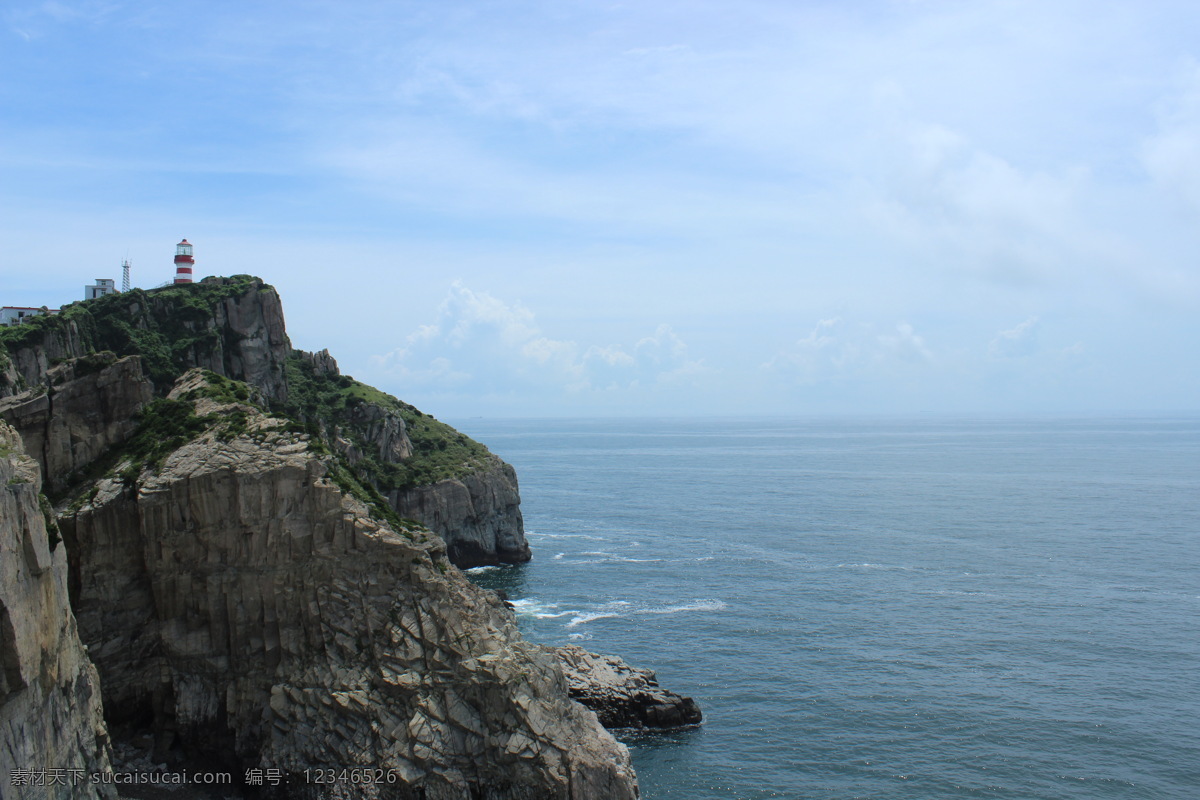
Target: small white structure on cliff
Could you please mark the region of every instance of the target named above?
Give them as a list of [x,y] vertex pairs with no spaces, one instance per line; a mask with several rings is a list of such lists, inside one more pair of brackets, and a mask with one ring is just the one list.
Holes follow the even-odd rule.
[[41,315],[45,313],[55,314],[58,313],[57,309],[36,308],[32,307],[2,307],[0,310],[0,325],[7,326],[17,325],[32,317]]
[[85,286],[85,294],[84,299],[88,300],[103,296],[117,292],[114,279],[105,279],[97,278],[94,285]]

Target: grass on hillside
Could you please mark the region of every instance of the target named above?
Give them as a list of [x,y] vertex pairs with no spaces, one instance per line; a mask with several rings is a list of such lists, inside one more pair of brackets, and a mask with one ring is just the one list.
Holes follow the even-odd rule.
[[[351,468],[381,492],[408,489],[462,476],[491,462],[492,456],[485,446],[460,433],[451,427],[388,394],[344,375],[334,376],[317,372],[303,356],[293,353],[288,362],[289,415],[310,426],[310,431],[319,436],[319,420],[327,426],[340,426],[364,454],[363,460]],[[413,448],[413,456],[400,463],[386,463],[379,460],[368,445],[347,422],[355,406],[366,403],[394,411],[403,419]]]

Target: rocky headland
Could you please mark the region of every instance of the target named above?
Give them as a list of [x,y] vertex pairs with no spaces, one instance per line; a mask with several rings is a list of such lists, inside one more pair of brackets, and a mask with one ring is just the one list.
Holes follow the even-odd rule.
[[[603,727],[694,724],[700,717],[691,700],[659,691],[652,674],[574,648],[555,651],[525,642],[501,598],[468,582],[457,567],[528,561],[515,472],[486,448],[399,400],[341,374],[329,352],[304,353],[290,346],[277,293],[256,278],[238,276],[98,298],[0,334],[0,478],[3,482],[0,577],[0,770],[76,767],[92,775],[110,769],[109,732],[146,741],[151,760],[184,761],[236,771],[267,770],[285,780],[258,788],[259,797],[354,798],[635,798],[638,790],[626,750]],[[112,785],[67,782],[64,786],[15,787],[15,797],[115,797]],[[384,782],[312,783],[311,770],[380,769]]]

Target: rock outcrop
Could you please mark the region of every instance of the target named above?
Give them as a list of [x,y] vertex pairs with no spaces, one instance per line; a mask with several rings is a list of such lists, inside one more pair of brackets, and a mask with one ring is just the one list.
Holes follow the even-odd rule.
[[472,585],[445,559],[445,545],[436,536],[387,524],[338,486],[335,458],[287,421],[245,404],[218,401],[198,370],[181,377],[169,400],[191,403],[205,430],[132,479],[121,465],[62,514],[63,539],[80,565],[74,596],[81,633],[90,646],[114,724],[152,724],[162,752],[176,746],[219,763],[281,770],[302,787],[304,769],[362,767],[384,770],[391,781],[370,786],[306,787],[313,797],[365,798],[636,798],[637,790],[626,752],[600,725],[594,715],[572,702],[556,659],[520,638],[513,615],[495,595]]
[[524,533],[518,485],[513,468],[485,450],[464,455],[467,466],[430,480],[406,481],[399,488],[378,473],[395,466],[405,467],[426,460],[438,460],[445,445],[458,446],[454,439],[469,441],[460,435],[425,442],[429,452],[418,452],[404,418],[406,412],[421,430],[429,430],[436,422],[393,398],[364,386],[361,393],[354,392],[357,383],[341,375],[336,362],[326,350],[315,354],[296,350],[294,357],[302,369],[295,374],[306,381],[306,389],[337,387],[351,394],[331,404],[322,423],[332,448],[381,493],[398,516],[417,520],[446,540],[450,561],[460,568],[527,561],[532,557]]
[[618,657],[597,655],[572,644],[546,650],[556,657],[565,674],[571,697],[596,713],[601,723],[607,728],[671,728],[695,725],[702,723],[702,713],[692,698],[682,696],[659,687],[655,672],[631,666]]
[[41,477],[37,462],[25,456],[16,430],[0,421],[0,796],[17,800],[84,798],[116,798],[111,786],[91,784],[90,776],[110,768],[108,737],[102,714],[98,677],[79,638],[68,600],[66,557],[53,528],[48,529],[46,509],[40,501]]
[[21,435],[27,452],[40,463],[48,490],[56,492],[63,490],[92,462],[110,448],[126,440],[138,426],[137,415],[153,396],[153,386],[143,373],[139,355],[118,359],[111,351],[70,360],[46,370],[43,383],[38,389],[0,400],[0,417],[12,425]]
[[386,496],[391,506],[402,516],[419,520],[433,531],[441,533],[446,541],[451,561],[461,568],[504,563],[517,563],[530,560],[531,552],[524,535],[517,478],[512,467],[494,456],[489,464],[461,477],[442,480],[435,484],[388,492]]
[[[183,370],[196,366],[257,387],[272,402],[283,402],[287,398],[286,361],[291,352],[279,296],[274,289],[249,275],[229,278],[210,277],[186,289],[171,287],[164,291],[135,291],[108,296],[64,309],[60,318],[38,318],[21,326],[22,341],[8,348],[10,359],[0,370],[0,398],[43,384],[56,363],[106,350],[122,355],[143,355],[149,375],[164,388]],[[181,301],[181,290],[190,293]]]
[[[444,442],[417,443],[410,438],[406,418],[432,419],[389,396],[342,376],[329,352],[311,353],[293,350],[285,329],[281,300],[273,288],[250,276],[209,277],[194,285],[112,295],[65,307],[59,317],[40,317],[21,326],[16,341],[10,341],[7,355],[0,353],[0,399],[22,394],[23,418],[12,420],[26,431],[51,419],[49,400],[28,395],[61,380],[62,364],[108,351],[119,357],[138,356],[148,381],[161,395],[188,368],[201,368],[248,385],[266,405],[304,417],[319,427],[328,444],[364,482],[390,498],[398,516],[416,519],[447,540],[452,561],[462,567],[529,560],[513,471],[495,457],[473,456],[447,468],[435,446]],[[309,377],[345,392],[336,408],[308,409],[289,382],[289,372],[297,363]],[[58,433],[74,469],[94,455],[86,450],[111,445],[112,441]],[[49,487],[56,492],[72,477],[54,465],[45,471]],[[421,479],[395,482],[395,465],[417,474]],[[439,461],[439,468],[431,470],[421,466],[427,461]],[[36,443],[28,448],[46,463]],[[115,425],[128,425],[130,415]],[[354,387],[370,390],[356,395]]]

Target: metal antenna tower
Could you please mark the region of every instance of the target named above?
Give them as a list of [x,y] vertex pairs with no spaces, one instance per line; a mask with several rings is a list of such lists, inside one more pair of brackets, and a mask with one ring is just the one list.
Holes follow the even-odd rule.
[[131,287],[130,278],[130,274],[131,264],[129,260],[125,259],[122,264],[123,273],[122,286],[122,292],[129,292]]

